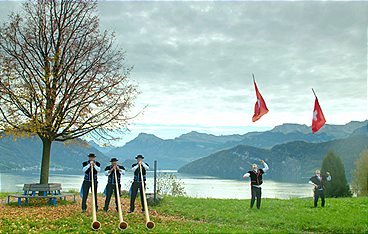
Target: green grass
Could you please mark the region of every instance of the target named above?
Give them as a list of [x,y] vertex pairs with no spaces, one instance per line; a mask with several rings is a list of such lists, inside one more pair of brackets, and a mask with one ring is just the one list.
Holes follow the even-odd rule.
[[0,195],[0,199],[2,199],[7,198],[8,194],[13,194],[15,193],[7,192],[1,192]]
[[[289,200],[263,199],[261,210],[249,209],[249,200],[198,199],[182,197],[165,197],[158,206],[150,207],[151,220],[155,222],[156,228],[150,231],[145,228],[144,214],[138,212],[131,214],[126,214],[128,206],[128,198],[123,199],[124,220],[130,225],[124,233],[252,233],[368,233],[368,198],[351,198],[327,199],[327,207],[312,208],[312,199],[293,199]],[[46,205],[33,207],[29,206],[21,208],[0,204],[0,233],[91,233],[91,214],[81,214],[80,209],[80,200],[78,204],[64,203],[54,207]],[[100,233],[113,233],[122,232],[117,228],[118,222],[118,217],[115,211],[104,212],[99,211],[97,216],[102,225]],[[104,199],[99,197],[100,209]]]
[[[268,232],[282,233],[289,232],[297,232],[301,233],[308,232],[339,233],[368,233],[368,198],[351,198],[327,199],[327,206],[324,208],[312,208],[312,199],[294,199],[288,200],[266,199],[262,199],[262,206],[260,210],[249,208],[249,200],[231,200],[209,199],[167,198],[166,198],[161,206],[157,208],[157,212],[169,215],[181,217],[189,221],[197,222],[198,226],[202,226],[199,230],[207,230],[210,232]],[[210,228],[215,224],[219,226],[217,229]],[[197,228],[184,231],[197,231]]]

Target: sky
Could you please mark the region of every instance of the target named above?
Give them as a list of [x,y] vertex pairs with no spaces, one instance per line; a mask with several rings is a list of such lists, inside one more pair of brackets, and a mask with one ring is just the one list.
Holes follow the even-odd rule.
[[[140,92],[133,112],[137,113],[144,108],[143,113],[136,118],[128,128],[132,131],[113,144],[121,145],[135,137],[141,132],[151,133],[165,139],[173,138],[190,131],[198,131],[217,135],[242,134],[251,131],[264,131],[284,123],[295,123],[311,125],[314,99],[311,87],[315,89],[328,124],[344,124],[354,120],[365,121],[368,115],[367,84],[367,40],[368,2],[269,2],[240,1],[232,2],[194,2],[190,1],[180,2],[163,1],[158,2],[100,1],[98,7],[102,30],[115,31],[118,45],[126,51],[126,64],[135,66],[130,78],[138,85]],[[256,99],[252,78],[253,72],[260,91],[267,104],[269,112],[254,124],[251,120]],[[0,21],[6,19],[7,12],[19,6],[15,2],[0,2]]]

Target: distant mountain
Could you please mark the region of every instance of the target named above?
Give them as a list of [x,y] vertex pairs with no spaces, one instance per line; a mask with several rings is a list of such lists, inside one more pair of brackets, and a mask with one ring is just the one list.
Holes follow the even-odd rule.
[[356,129],[351,135],[360,135],[367,136],[368,138],[368,122],[367,125],[361,127]]
[[[19,169],[36,169],[40,168],[42,149],[42,143],[38,137],[23,138],[19,138],[15,140],[11,137],[5,137],[0,139],[0,171]],[[60,142],[53,142],[51,149],[51,158],[50,167],[54,169],[60,169],[68,171],[81,170],[81,163],[89,158],[86,157],[91,151],[97,155],[97,160],[105,165],[109,163],[109,158],[95,148],[88,145],[85,141],[78,140],[73,144],[64,144]]]
[[[185,164],[191,161],[210,154],[224,148],[228,148],[237,144],[232,142],[229,143],[221,139],[221,137],[217,138],[211,134],[208,140],[204,136],[210,134],[201,134],[193,132],[174,139],[164,140],[154,135],[150,134],[141,133],[133,140],[127,143],[123,147],[119,147],[108,152],[107,155],[111,156],[115,156],[123,158],[133,158],[138,154],[142,154],[149,163],[153,164],[153,160],[158,160],[158,164],[160,168],[171,169],[176,169]],[[196,137],[190,138],[191,135]]]
[[244,135],[227,135],[217,136],[210,134],[201,133],[193,131],[182,135],[174,139],[165,140],[151,134],[140,133],[136,138],[122,146],[106,152],[106,155],[113,156],[119,156],[125,158],[132,158],[137,154],[143,154],[148,161],[158,160],[158,164],[160,168],[171,169],[177,169],[189,162],[214,153],[218,151],[231,148],[240,145],[246,145],[261,148],[269,149],[276,145],[296,141],[303,141],[316,143],[329,141],[349,137],[356,129],[367,125],[367,121],[362,122],[354,121],[344,125],[326,125],[316,134],[312,134],[310,127],[305,125],[293,124],[284,124],[276,127],[270,131],[260,132],[251,132]]
[[313,135],[309,126],[304,125],[294,124],[285,124],[277,126],[273,129],[269,131],[261,132],[252,132],[244,135],[244,139],[239,144],[253,146],[261,148],[271,148],[275,145],[294,141],[303,141],[315,143],[321,142],[332,141],[330,140],[345,138],[349,136],[357,129],[368,125],[368,120],[362,122],[356,121],[352,121],[345,125],[332,125],[326,124],[320,131]]
[[298,132],[302,133],[307,134],[311,133],[311,129],[307,125],[293,124],[290,123],[287,123],[277,126],[271,130],[269,131],[272,132],[278,132],[286,134],[296,132]]
[[93,147],[101,152],[105,154],[106,153],[116,148],[117,147],[111,146],[101,146],[94,141],[92,140],[87,142],[89,143],[88,144],[92,147]]
[[216,136],[211,134],[201,133],[200,133],[196,131],[193,131],[186,134],[184,134],[176,138],[175,139],[175,140],[185,142],[193,142],[212,143],[221,143],[234,142],[238,142],[242,140],[243,138],[244,137],[238,134],[232,135],[226,135]]
[[[363,126],[367,126],[368,122],[367,120],[365,121],[352,121],[344,125],[333,125],[327,124],[323,126],[324,127],[320,129],[316,135],[320,134],[324,134],[335,137],[336,138],[343,138],[352,133],[357,129]],[[275,127],[274,129],[270,130],[270,132],[280,132],[285,134],[289,133],[298,132],[302,133],[307,134],[311,133],[311,128],[306,125],[294,124],[292,124],[286,123]]]
[[[275,131],[271,130],[271,131],[262,132],[258,133],[253,133],[245,134],[243,140],[238,143],[242,145],[247,145],[262,148],[271,148],[276,145],[284,143],[296,141],[317,142],[323,142],[332,140],[339,139],[335,137],[326,133],[320,133],[316,134],[299,132],[300,131]],[[350,135],[345,135],[346,137]]]
[[265,159],[271,168],[267,174],[267,178],[278,181],[295,182],[299,182],[306,181],[313,173],[315,169],[320,168],[323,158],[330,149],[342,158],[345,166],[345,172],[350,180],[354,167],[354,163],[362,151],[368,148],[368,137],[361,135],[355,135],[348,138],[319,143],[310,143],[302,141],[291,142],[274,146],[272,149],[263,149],[242,145],[237,146],[231,149],[221,151],[206,157],[199,159],[188,164],[179,169],[180,173],[197,174],[232,179],[241,179],[243,174],[250,169],[252,163],[259,163],[259,159]]
[[352,121],[344,125],[330,125],[328,124],[323,127],[319,132],[321,133],[325,133],[336,138],[337,139],[346,137],[346,136],[351,134],[357,129],[368,125],[368,120],[362,122],[358,121]]

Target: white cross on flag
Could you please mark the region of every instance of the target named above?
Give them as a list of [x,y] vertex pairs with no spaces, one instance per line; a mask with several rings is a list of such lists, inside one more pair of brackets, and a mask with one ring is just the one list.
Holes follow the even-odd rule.
[[264,114],[268,113],[269,110],[268,110],[265,102],[262,96],[259,91],[255,81],[254,79],[254,75],[253,74],[253,78],[256,94],[257,100],[254,107],[254,116],[252,117],[252,121],[254,122],[260,119]]
[[314,107],[312,123],[312,132],[314,133],[318,131],[319,129],[323,127],[323,126],[326,122],[324,115],[318,101],[318,100],[317,96],[315,99],[315,103]]

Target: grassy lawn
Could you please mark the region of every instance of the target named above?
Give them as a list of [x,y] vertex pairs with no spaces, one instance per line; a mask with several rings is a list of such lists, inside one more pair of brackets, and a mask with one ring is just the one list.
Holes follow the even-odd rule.
[[[323,208],[312,208],[312,199],[293,199],[289,200],[263,199],[261,210],[249,209],[249,200],[198,199],[182,197],[178,198],[166,197],[159,206],[150,207],[150,217],[156,224],[156,228],[150,231],[145,228],[144,214],[137,212],[127,215],[129,201],[126,197],[122,199],[124,219],[130,226],[124,233],[223,233],[368,233],[368,198],[351,198],[327,199],[327,206]],[[55,207],[47,205],[45,201],[32,202],[33,205],[17,207],[15,202],[10,205],[5,204],[5,196],[1,193],[0,214],[0,233],[92,233],[90,228],[91,220],[90,207],[86,214],[81,213],[79,197],[76,205],[70,202],[64,202]],[[106,213],[101,210],[103,206],[104,198],[98,197],[100,210],[96,215],[101,224],[100,233],[113,233],[122,232],[117,228],[118,222],[118,216],[113,207],[113,198],[110,207],[110,211]],[[141,210],[137,202],[137,211]]]

